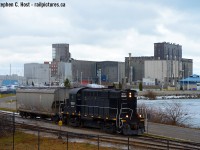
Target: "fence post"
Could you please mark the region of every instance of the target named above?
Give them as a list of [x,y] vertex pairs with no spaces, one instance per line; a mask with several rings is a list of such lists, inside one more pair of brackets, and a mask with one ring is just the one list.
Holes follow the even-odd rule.
[[167,150],[169,150],[169,140],[167,140]]
[[128,138],[128,150],[129,150],[129,136]]
[[38,129],[38,150],[40,150],[40,131]]
[[14,140],[15,128],[15,113],[13,111],[13,150],[14,150]]
[[68,131],[67,133],[67,150],[68,150]]
[[98,136],[98,150],[99,150],[99,134]]

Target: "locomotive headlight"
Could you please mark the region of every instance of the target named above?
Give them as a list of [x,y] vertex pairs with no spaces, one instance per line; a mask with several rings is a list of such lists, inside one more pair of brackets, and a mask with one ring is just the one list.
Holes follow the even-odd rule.
[[142,116],[140,113],[139,117],[141,118]]
[[127,118],[130,116],[126,115],[126,119]]
[[132,96],[132,93],[130,91],[129,93],[129,98],[133,97]]

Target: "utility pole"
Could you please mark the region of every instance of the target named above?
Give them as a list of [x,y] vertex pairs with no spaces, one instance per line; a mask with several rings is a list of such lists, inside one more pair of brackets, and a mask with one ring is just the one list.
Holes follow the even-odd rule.
[[81,73],[81,85],[82,83],[82,71]]
[[[184,80],[184,70],[182,70],[183,74],[182,80],[183,79]],[[184,81],[183,82],[183,91],[184,89]]]
[[128,65],[129,71],[129,82],[131,85],[132,79],[132,71],[130,62],[131,58],[131,53],[129,53],[129,61]]
[[101,69],[99,69],[99,83],[101,86]]
[[77,73],[76,77],[77,75],[77,80],[76,80],[78,84],[78,71],[77,69]]
[[188,83],[187,90],[189,90],[189,75],[190,71],[188,69]]

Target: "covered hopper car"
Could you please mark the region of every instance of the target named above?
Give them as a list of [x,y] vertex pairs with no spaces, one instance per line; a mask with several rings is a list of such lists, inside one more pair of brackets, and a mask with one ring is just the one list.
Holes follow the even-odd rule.
[[19,113],[22,117],[29,117],[33,118],[37,117],[46,118],[50,118],[55,121],[61,120],[59,119],[63,116],[61,116],[62,108],[66,100],[67,98],[68,100],[68,89],[64,88],[21,88],[23,89],[18,89],[16,94],[17,100],[17,109]]

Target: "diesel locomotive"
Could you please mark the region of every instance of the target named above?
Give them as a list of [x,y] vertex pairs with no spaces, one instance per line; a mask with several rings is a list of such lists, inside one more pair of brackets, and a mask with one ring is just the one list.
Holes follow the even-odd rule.
[[63,109],[62,120],[67,124],[74,126],[92,127],[101,129],[104,131],[111,133],[117,132],[126,135],[142,134],[145,130],[145,126],[144,119],[141,115],[137,113],[137,91],[129,89],[125,90],[121,90],[109,88],[88,88],[74,88],[69,91],[69,99],[66,100],[66,103]]

